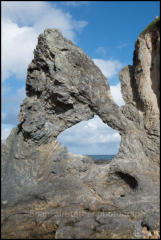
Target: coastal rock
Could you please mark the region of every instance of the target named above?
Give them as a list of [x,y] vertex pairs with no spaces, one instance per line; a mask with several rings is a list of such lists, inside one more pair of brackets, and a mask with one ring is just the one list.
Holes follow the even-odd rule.
[[[140,35],[135,45],[133,65],[125,67],[120,73],[121,87],[125,105],[120,107],[113,101],[107,79],[89,57],[78,47],[63,37],[59,31],[54,29],[47,29],[38,37],[38,43],[34,52],[34,58],[28,68],[26,84],[26,90],[27,98],[22,102],[19,118],[20,124],[12,130],[11,134],[2,145],[2,239],[28,238],[39,239],[87,238],[91,239],[106,238],[143,238],[142,228],[147,227],[149,231],[159,230],[159,166],[160,132],[159,128],[160,116],[160,93],[159,89],[160,79],[160,32],[158,28],[158,21],[149,30]],[[94,115],[98,115],[104,122],[119,132],[121,136],[121,143],[119,152],[109,164],[96,165],[90,157],[72,154],[59,144],[56,139],[60,132],[83,120],[91,119]]]

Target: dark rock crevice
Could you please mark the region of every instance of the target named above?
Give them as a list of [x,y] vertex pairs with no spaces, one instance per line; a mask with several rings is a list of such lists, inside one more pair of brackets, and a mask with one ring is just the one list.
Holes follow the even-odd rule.
[[137,190],[138,186],[138,183],[136,179],[132,176],[130,174],[117,171],[118,172],[115,172],[116,175],[122,179],[129,185],[132,190]]

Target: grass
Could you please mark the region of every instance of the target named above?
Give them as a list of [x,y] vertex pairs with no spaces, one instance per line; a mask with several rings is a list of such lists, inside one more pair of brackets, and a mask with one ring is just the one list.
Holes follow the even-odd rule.
[[152,29],[156,28],[159,32],[160,30],[160,17],[157,18],[155,18],[144,30],[140,33],[140,37],[141,35],[144,36],[148,31],[149,33]]

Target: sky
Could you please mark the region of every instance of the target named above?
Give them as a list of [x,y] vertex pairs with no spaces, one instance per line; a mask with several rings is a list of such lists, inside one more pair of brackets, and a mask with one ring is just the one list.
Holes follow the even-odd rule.
[[[140,33],[155,17],[160,15],[160,1],[61,1],[2,1],[2,61],[2,71],[1,94],[2,105],[1,116],[2,139],[6,139],[12,128],[19,124],[17,119],[20,109],[20,105],[25,97],[25,86],[27,67],[33,58],[33,51],[36,46],[38,35],[43,32],[45,28],[56,28],[60,30],[66,38],[70,39],[84,51],[96,64],[107,78],[110,85],[112,95],[115,102],[120,106],[124,105],[120,88],[120,82],[118,76],[119,71],[127,65],[132,64],[133,53],[135,43]],[[62,145],[67,147],[70,152],[84,154],[116,154],[119,149],[121,138],[118,132],[112,129],[97,116],[92,119],[87,121],[83,121],[66,130],[59,135],[57,139]]]

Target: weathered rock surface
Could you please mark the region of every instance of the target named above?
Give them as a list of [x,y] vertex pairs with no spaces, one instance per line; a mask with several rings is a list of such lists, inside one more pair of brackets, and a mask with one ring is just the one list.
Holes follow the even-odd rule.
[[[99,69],[87,55],[70,41],[64,38],[59,31],[52,29],[47,29],[39,37],[37,46],[34,52],[34,58],[28,68],[26,87],[27,98],[22,103],[19,117],[20,123],[11,133],[6,142],[2,144],[2,239],[28,238],[37,239],[90,238],[139,238],[143,237],[142,229],[145,225],[150,231],[159,229],[159,156],[160,132],[159,128],[160,96],[159,84],[160,78],[160,32],[155,25],[145,34],[141,34],[136,42],[133,62],[133,66],[128,66],[120,72],[120,78],[123,97],[126,104],[120,108],[113,101],[107,80]],[[110,126],[119,131],[122,137],[119,152],[109,164],[97,165],[88,156],[75,155],[70,153],[55,140],[58,134],[67,128],[81,121],[91,119],[96,113],[102,120]]]

